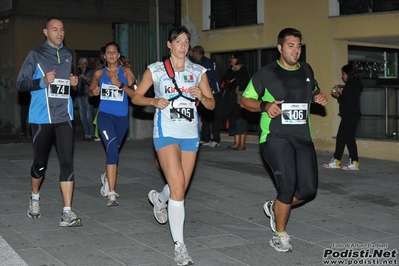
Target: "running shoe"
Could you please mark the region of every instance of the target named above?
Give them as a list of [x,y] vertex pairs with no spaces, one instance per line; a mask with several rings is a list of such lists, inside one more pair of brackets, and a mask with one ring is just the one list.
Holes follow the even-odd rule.
[[192,259],[188,254],[185,244],[180,243],[176,251],[175,249],[174,256],[175,256],[174,259],[176,262],[178,266],[194,265],[194,263]]
[[331,161],[322,165],[323,168],[331,169],[335,169],[340,168],[340,160],[339,160],[332,158]]
[[117,200],[116,199],[116,195],[114,194],[117,194],[113,191],[110,191],[108,194],[108,199],[107,206],[109,207],[114,206],[118,206],[119,204]]
[[77,217],[75,213],[71,211],[66,211],[68,212],[63,212],[61,217],[59,225],[62,227],[73,227],[82,226],[83,224],[81,219]]
[[209,144],[209,147],[220,147],[220,143],[213,141],[212,140]]
[[344,170],[358,170],[360,169],[360,165],[358,161],[353,161],[352,163],[351,159],[350,159],[348,164],[346,166],[342,166],[341,169]]
[[290,243],[291,241],[290,236],[289,238],[288,234],[283,234],[279,235],[273,235],[273,236],[269,243],[271,247],[273,247],[276,251],[281,252],[290,252],[292,251],[292,247]]
[[[100,177],[102,185],[101,190],[100,188],[100,192],[103,197],[107,197],[109,192],[109,188],[108,179],[106,177],[106,173],[103,173]],[[117,198],[119,198],[119,194],[115,192],[116,199]]]
[[209,140],[209,142],[201,141],[199,143],[200,146],[209,146],[210,142]]
[[40,208],[40,200],[35,200],[31,198],[30,198],[28,211],[27,212],[28,217],[32,219],[40,218],[41,217]]
[[159,193],[155,190],[151,190],[148,194],[148,198],[149,200],[153,205],[153,211],[155,219],[161,224],[165,224],[166,223],[168,219],[167,209],[167,205],[166,203],[163,207],[159,207],[157,203],[158,201],[158,197]]
[[106,173],[102,173],[100,178],[101,180],[102,186],[100,190],[101,195],[104,197],[108,196],[109,190],[109,186],[108,181],[106,177]]
[[268,201],[264,204],[263,208],[266,214],[270,219],[270,226],[272,231],[274,232],[276,231],[276,227],[274,211],[273,209],[274,205],[274,201]]

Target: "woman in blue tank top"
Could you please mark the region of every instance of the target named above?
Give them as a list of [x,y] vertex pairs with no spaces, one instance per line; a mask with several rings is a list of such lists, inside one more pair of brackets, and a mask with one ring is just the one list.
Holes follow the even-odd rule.
[[105,173],[101,175],[102,186],[100,191],[102,196],[108,196],[107,206],[117,206],[119,204],[116,198],[119,196],[115,191],[117,175],[117,166],[119,158],[119,150],[127,131],[129,122],[128,111],[128,98],[133,96],[134,90],[130,87],[136,82],[128,60],[121,56],[118,44],[112,42],[105,45],[104,61],[105,67],[95,72],[93,76],[89,91],[90,96],[100,96],[99,110],[97,120],[97,124],[106,152],[107,157]]

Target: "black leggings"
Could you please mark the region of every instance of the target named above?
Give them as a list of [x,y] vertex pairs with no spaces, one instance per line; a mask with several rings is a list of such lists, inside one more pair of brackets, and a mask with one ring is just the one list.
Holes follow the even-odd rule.
[[334,159],[341,160],[344,150],[346,144],[349,152],[349,156],[352,161],[358,161],[358,152],[355,137],[357,126],[360,119],[360,113],[359,115],[347,116],[342,116],[337,135],[336,142],[336,146],[334,155]]
[[317,189],[318,175],[316,154],[313,142],[291,138],[274,136],[270,138],[264,143],[261,144],[261,150],[264,158],[271,168],[277,185],[278,192],[277,199],[284,204],[291,204],[294,197],[299,200],[306,200],[310,198],[316,193]]
[[31,124],[32,132],[34,160],[31,170],[31,176],[34,178],[39,178],[44,177],[46,170],[49,155],[52,142],[54,141],[57,150],[60,167],[60,181],[74,181],[73,150],[73,129],[71,121],[55,124]]

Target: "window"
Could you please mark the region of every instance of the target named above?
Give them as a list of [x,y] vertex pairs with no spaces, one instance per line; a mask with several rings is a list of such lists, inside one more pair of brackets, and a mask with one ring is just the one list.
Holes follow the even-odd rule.
[[9,28],[9,19],[2,19],[4,20],[0,20],[0,33],[4,33],[8,32]]
[[211,17],[210,15],[211,23],[210,28],[213,29],[231,27],[241,26],[248,25],[253,25],[258,23],[258,0],[211,0]]
[[381,139],[386,139],[388,138],[397,139],[397,134],[399,130],[399,95],[398,76],[397,68],[398,64],[398,50],[392,49],[376,48],[372,47],[348,46],[348,59],[350,63],[357,67],[358,72],[362,80],[364,86],[361,94],[360,103],[362,116],[357,128],[356,137],[362,138]]
[[[276,60],[280,58],[280,54],[275,46],[274,48],[261,49],[257,50],[249,50],[243,51],[245,59],[245,63],[250,73],[251,77],[262,67],[267,65]],[[210,59],[216,63],[216,69],[220,81],[230,66],[230,61],[229,61],[231,52],[225,52],[223,53],[212,53]],[[259,126],[260,112],[248,112],[247,116],[248,126],[248,134],[259,134]],[[301,55],[299,61],[306,61],[306,47],[302,45]],[[225,104],[222,99],[222,109],[227,109],[223,105]]]
[[399,1],[395,0],[339,0],[340,10],[340,15],[345,15],[365,13],[384,12],[395,11],[399,11]]

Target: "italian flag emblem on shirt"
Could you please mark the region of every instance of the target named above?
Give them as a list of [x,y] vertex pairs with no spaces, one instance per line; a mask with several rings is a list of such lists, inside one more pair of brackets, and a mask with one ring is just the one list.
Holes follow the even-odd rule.
[[192,75],[185,75],[184,77],[184,81],[187,82],[193,82],[194,80],[194,76]]

